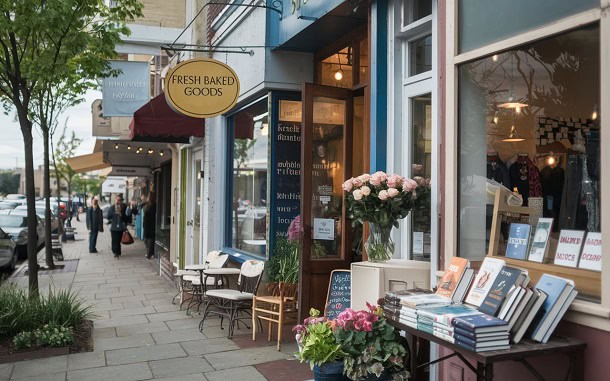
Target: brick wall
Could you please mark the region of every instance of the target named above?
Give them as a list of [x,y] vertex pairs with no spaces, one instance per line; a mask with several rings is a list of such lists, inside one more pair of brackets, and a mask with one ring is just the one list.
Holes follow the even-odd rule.
[[[210,45],[214,34],[214,30],[212,30],[212,23],[214,20],[221,12],[226,6],[221,4],[213,4],[208,7],[207,28],[207,44]],[[216,0],[216,2],[222,2],[227,3],[229,0]]]
[[171,1],[161,0],[141,0],[143,7],[143,17],[134,21],[134,24],[165,27],[184,28],[186,24],[185,22],[186,10],[186,0]]

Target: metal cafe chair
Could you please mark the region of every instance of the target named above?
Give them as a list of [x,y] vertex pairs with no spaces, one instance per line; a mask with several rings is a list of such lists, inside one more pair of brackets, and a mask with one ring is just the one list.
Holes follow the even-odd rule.
[[[238,289],[216,289],[207,291],[205,297],[207,300],[203,312],[203,317],[199,325],[199,331],[203,330],[204,323],[209,314],[214,314],[221,317],[221,329],[223,329],[223,323],[225,317],[229,320],[228,326],[228,339],[232,338],[235,326],[241,322],[249,329],[248,325],[241,320],[252,320],[252,309],[253,297],[256,295],[264,269],[264,261],[248,260],[242,264],[239,275],[238,282]],[[262,331],[262,325],[259,320],[259,324]]]
[[172,304],[176,304],[176,299],[180,297],[180,310],[184,301],[182,298],[183,293],[188,289],[189,283],[183,278],[186,276],[197,276],[197,272],[188,270],[179,269],[179,264],[174,261],[173,266],[177,271],[173,274],[173,278],[179,280],[179,291],[172,299]]
[[183,277],[184,282],[190,285],[190,287],[187,292],[191,297],[187,309],[187,315],[190,315],[191,308],[195,306],[197,311],[202,304],[206,292],[209,287],[219,288],[223,287],[223,278],[216,278],[204,277],[203,272],[208,269],[219,269],[225,266],[228,261],[228,254],[223,254],[219,251],[211,251],[206,256],[204,263],[199,265],[186,265],[186,270],[195,272],[195,275],[187,275]]

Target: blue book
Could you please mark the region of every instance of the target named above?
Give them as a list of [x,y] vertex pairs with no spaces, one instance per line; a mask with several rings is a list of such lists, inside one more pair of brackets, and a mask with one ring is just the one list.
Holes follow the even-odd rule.
[[510,290],[516,283],[522,273],[521,270],[515,268],[504,266],[496,278],[489,292],[479,307],[479,311],[492,316],[497,316],[498,313],[506,297]]
[[471,340],[482,341],[487,341],[499,339],[508,338],[508,332],[500,332],[480,333],[476,334],[473,332],[467,331],[458,327],[454,327],[454,335],[459,335],[459,336],[467,338]]
[[510,345],[508,343],[506,344],[502,344],[486,346],[480,347],[481,346],[474,347],[463,342],[455,340],[455,344],[468,350],[475,352],[479,352],[490,351],[501,350],[510,349]]
[[497,332],[506,332],[508,329],[508,323],[505,321],[489,315],[483,314],[479,314],[477,315],[471,315],[455,317],[453,320],[454,327],[458,327],[476,334],[480,333]]
[[[547,274],[543,274],[536,285],[536,289],[540,290],[548,295],[539,313],[532,324],[532,337],[543,337],[569,296],[574,287],[573,281]],[[544,331],[539,333],[539,329]]]
[[471,315],[477,312],[473,307],[467,305],[461,304],[455,304],[451,305],[434,307],[424,307],[417,310],[417,315],[423,317],[434,320],[440,320],[440,318],[446,315],[456,316],[465,315]]
[[510,225],[510,229],[509,236],[506,251],[506,257],[516,259],[524,260],[527,258],[529,238],[530,238],[530,232],[531,228],[529,224],[523,224],[513,223]]

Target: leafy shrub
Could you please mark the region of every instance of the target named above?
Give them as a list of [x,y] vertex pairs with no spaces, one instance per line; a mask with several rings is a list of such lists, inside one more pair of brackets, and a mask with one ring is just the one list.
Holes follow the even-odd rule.
[[54,291],[50,289],[46,295],[42,295],[37,299],[30,299],[23,290],[13,287],[1,287],[0,292],[0,337],[12,337],[23,332],[32,332],[47,324],[56,326],[77,327],[82,321],[91,317],[91,307],[84,304],[83,300],[78,298],[77,294],[70,290]]
[[300,241],[291,241],[285,238],[278,238],[275,243],[273,252],[267,264],[267,275],[270,282],[274,282],[297,283],[298,281],[300,250]]
[[17,349],[24,348],[29,348],[35,346],[42,346],[59,347],[66,346],[72,343],[74,339],[72,328],[68,328],[54,324],[46,324],[41,328],[34,331],[29,331],[21,332],[12,339]]
[[312,308],[310,311],[310,317],[306,319],[302,325],[297,325],[292,329],[297,332],[296,337],[299,344],[300,350],[295,356],[302,362],[309,362],[311,369],[315,366],[322,366],[323,364],[341,359],[344,355],[340,344],[338,344],[333,333],[333,329],[330,322],[324,317],[320,317],[320,311]]

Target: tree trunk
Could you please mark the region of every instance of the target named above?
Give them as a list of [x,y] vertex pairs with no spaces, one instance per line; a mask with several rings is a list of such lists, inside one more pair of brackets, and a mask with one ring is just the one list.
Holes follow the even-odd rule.
[[51,217],[50,198],[51,194],[50,187],[50,166],[49,143],[50,138],[48,126],[45,125],[41,128],[43,136],[44,146],[44,186],[45,208],[45,254],[46,264],[49,269],[54,269],[55,267],[53,257],[52,240]]
[[18,116],[23,137],[24,143],[25,165],[25,182],[27,209],[27,218],[28,238],[27,242],[29,285],[29,297],[32,299],[38,298],[39,294],[38,283],[38,265],[37,254],[38,250],[37,243],[37,220],[35,210],[35,188],[34,177],[33,154],[33,148],[32,125],[25,112],[18,109]]
[[57,168],[57,164],[55,154],[55,150],[53,146],[53,142],[51,139],[50,143],[51,147],[51,151],[54,168],[55,175],[57,184],[57,202],[58,234],[61,238],[63,236],[64,228],[63,224],[64,222],[59,216],[61,200],[61,177]]

